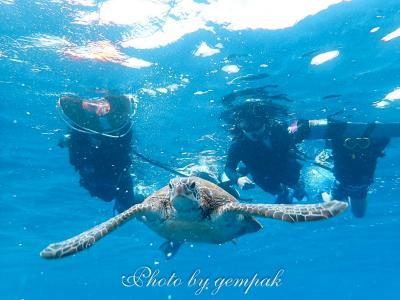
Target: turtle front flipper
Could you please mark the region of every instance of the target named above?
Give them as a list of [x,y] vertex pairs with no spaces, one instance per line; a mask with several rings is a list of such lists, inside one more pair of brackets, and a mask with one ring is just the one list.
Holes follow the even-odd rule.
[[257,217],[272,218],[293,223],[298,222],[314,221],[323,219],[327,219],[338,215],[347,209],[348,205],[347,203],[335,200],[333,200],[328,202],[319,204],[301,204],[297,205],[277,204],[255,204],[233,203],[226,204],[220,207],[217,212],[221,214],[229,212],[233,212],[251,215]]
[[88,248],[94,244],[97,241],[133,217],[142,212],[146,210],[147,206],[144,204],[139,204],[134,206],[133,206],[124,212],[92,228],[76,236],[61,242],[55,243],[48,245],[45,249],[40,252],[41,257],[49,259],[60,258],[71,255],[80,251]]

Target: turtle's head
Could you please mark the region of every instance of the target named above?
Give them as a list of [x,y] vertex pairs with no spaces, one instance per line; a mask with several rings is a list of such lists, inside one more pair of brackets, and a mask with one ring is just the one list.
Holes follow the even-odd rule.
[[170,200],[173,207],[178,211],[185,211],[185,212],[193,210],[198,210],[200,206],[200,196],[197,184],[193,179],[189,177],[190,178],[175,178],[169,181],[170,195]]

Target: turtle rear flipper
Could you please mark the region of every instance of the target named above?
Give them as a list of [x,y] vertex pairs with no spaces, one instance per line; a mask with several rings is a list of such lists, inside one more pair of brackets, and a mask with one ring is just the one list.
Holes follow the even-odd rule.
[[218,213],[222,214],[228,212],[234,212],[260,217],[271,218],[289,222],[300,222],[313,221],[330,218],[340,214],[348,207],[347,203],[335,200],[334,200],[320,204],[301,204],[297,205],[277,204],[255,204],[233,203],[229,203],[222,206],[218,209]]
[[167,260],[171,259],[174,255],[175,256],[183,243],[184,242],[174,241],[167,241],[160,245],[159,249],[163,252]]
[[138,214],[146,210],[147,206],[144,204],[140,204],[133,206],[124,212],[92,228],[76,236],[61,242],[55,243],[48,245],[45,249],[40,252],[40,256],[47,259],[60,258],[74,254],[91,246],[97,241],[102,238],[115,229]]

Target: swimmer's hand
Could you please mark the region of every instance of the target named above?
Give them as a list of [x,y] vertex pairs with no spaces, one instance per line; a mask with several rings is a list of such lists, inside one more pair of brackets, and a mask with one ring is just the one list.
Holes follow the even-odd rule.
[[255,187],[255,183],[249,178],[246,176],[245,176],[238,178],[238,179],[237,183],[240,188],[240,189],[245,190],[251,189]]

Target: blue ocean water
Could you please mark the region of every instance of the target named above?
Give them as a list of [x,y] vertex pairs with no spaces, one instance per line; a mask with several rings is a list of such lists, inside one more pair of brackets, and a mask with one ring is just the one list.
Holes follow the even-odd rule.
[[[338,117],[346,120],[392,122],[399,121],[400,60],[399,53],[400,2],[396,0],[331,1],[331,6],[302,13],[299,8],[310,8],[315,1],[279,1],[286,6],[284,12],[273,10],[274,1],[266,1],[273,6],[262,7],[263,1],[238,1],[231,7],[228,1],[25,1],[0,0],[0,252],[0,299],[211,299],[305,299],[395,299],[398,293],[400,236],[399,231],[400,204],[399,139],[392,139],[384,158],[379,160],[374,183],[368,196],[368,212],[364,219],[355,219],[349,211],[336,218],[321,222],[289,224],[272,220],[261,220],[265,230],[239,239],[236,244],[213,245],[185,244],[176,257],[167,261],[158,249],[163,240],[138,221],[131,221],[88,250],[68,258],[52,261],[42,259],[38,254],[47,244],[67,238],[112,217],[112,204],[91,197],[79,184],[78,176],[68,161],[68,152],[56,145],[67,129],[56,108],[57,99],[66,93],[89,98],[110,91],[115,94],[131,94],[138,98],[138,110],[134,118],[134,146],[138,151],[181,171],[199,169],[217,174],[222,172],[230,139],[219,116],[224,109],[222,98],[235,91],[266,86],[269,94],[299,118],[323,118],[342,110]],[[135,158],[132,168],[137,190],[148,194],[164,186],[173,175]],[[149,267],[158,279],[168,278],[174,273],[183,280],[178,287],[125,287],[122,278],[133,274],[143,266]],[[273,277],[279,270],[283,270],[280,287],[251,287],[246,294],[243,287],[223,287],[216,292],[215,285],[217,278]],[[308,180],[308,189],[316,194],[329,188],[333,176],[306,164],[302,173]],[[197,270],[199,278],[209,279],[208,286],[196,296],[197,286],[187,287],[188,280]],[[315,155],[324,143],[305,141],[303,147],[309,155]],[[257,190],[246,193],[260,202],[271,202],[273,198]],[[332,59],[320,64],[311,64],[317,54],[333,53]],[[281,22],[285,16],[296,16],[286,24],[272,25],[275,14]],[[269,74],[258,80],[245,80],[250,75]],[[261,24],[256,22],[261,13]]]

